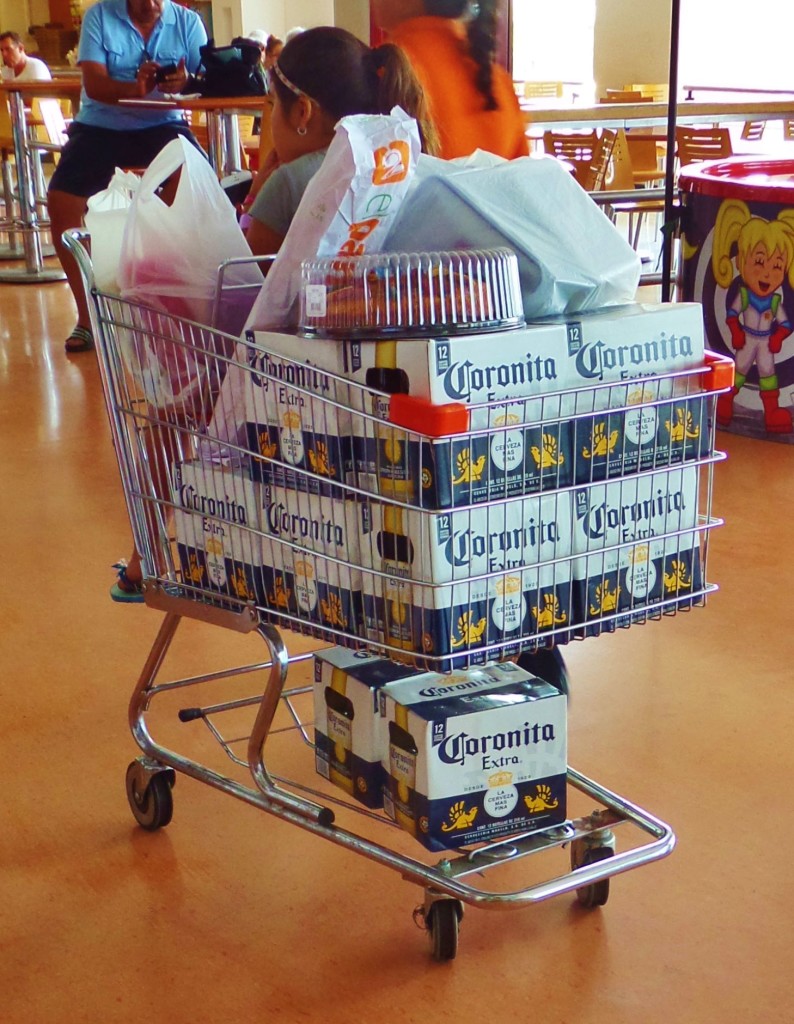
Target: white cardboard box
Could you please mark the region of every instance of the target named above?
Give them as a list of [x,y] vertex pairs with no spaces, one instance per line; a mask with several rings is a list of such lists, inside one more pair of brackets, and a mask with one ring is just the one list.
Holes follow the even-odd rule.
[[176,465],[173,471],[174,531],[183,578],[191,585],[216,591],[251,601],[257,596],[262,563],[261,539],[255,531],[259,528],[259,488],[243,469],[235,469],[197,460],[189,460]]
[[566,698],[554,687],[533,677],[510,661],[447,676],[430,673],[391,684],[379,691],[381,742],[386,783],[384,806],[388,814],[427,847],[436,850],[472,844],[517,832],[549,827],[565,820],[567,756]]
[[365,652],[334,647],[316,652],[314,659],[314,700],[315,762],[317,772],[334,783],[358,801],[371,808],[381,807],[383,803],[383,777],[378,720],[378,694],[382,686],[416,673],[411,668]]

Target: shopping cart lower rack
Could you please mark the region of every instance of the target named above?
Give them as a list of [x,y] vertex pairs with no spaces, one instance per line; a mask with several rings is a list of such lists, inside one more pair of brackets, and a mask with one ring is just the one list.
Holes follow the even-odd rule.
[[[713,356],[693,370],[481,407],[431,407],[394,392],[388,369],[364,386],[249,339],[241,340],[96,290],[88,257],[76,233],[67,243],[80,265],[89,297],[103,384],[136,549],[143,558],[145,603],[166,614],[130,701],[130,729],[143,754],[129,765],[126,783],[130,806],[139,825],[154,831],[171,821],[174,773],[183,773],[396,871],[425,891],[414,917],[427,928],[436,960],[455,957],[462,906],[517,907],[571,891],[585,907],[606,903],[610,877],[669,854],[676,840],[668,824],[567,766],[567,787],[574,800],[595,800],[598,808],[543,828],[526,827],[434,856],[379,811],[368,808],[312,772],[311,685],[287,685],[288,670],[301,671],[312,653],[289,657],[281,629],[336,645],[373,652],[418,672],[462,673],[510,659],[559,685],[560,645],[699,608],[716,587],[706,579],[713,489],[715,400],[731,386],[730,366]],[[261,636],[269,653],[262,663],[160,682],[163,660],[184,618]],[[178,718],[207,725],[234,767],[229,775],[158,743],[149,732],[152,701],[182,688],[192,695]],[[515,881],[528,856],[568,846],[571,868],[544,881]],[[276,747],[292,735],[306,747],[307,777],[287,779],[273,770]],[[268,677],[262,691],[200,703],[195,696],[260,671]],[[624,850],[614,848],[618,825],[633,836]],[[499,452],[479,490],[486,453]]]

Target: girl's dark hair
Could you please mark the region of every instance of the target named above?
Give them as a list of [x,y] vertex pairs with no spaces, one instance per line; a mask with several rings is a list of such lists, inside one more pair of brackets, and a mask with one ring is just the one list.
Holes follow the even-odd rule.
[[[418,122],[423,151],[431,153],[437,152],[437,137],[429,116],[422,88],[402,50],[390,43],[371,49],[354,35],[341,28],[320,27],[306,30],[287,42],[278,60],[278,66],[289,81],[317,103],[327,115],[336,120],[351,114],[385,114],[398,105]],[[297,97],[274,75],[271,83],[284,107],[289,110]]]
[[476,86],[485,99],[485,109],[492,110],[499,108],[493,92],[493,66],[495,58],[497,21],[496,0],[423,0],[425,10],[428,15],[446,18],[458,19],[468,15],[467,32],[470,55],[477,65]]
[[284,45],[282,40],[274,35],[272,33],[268,38],[266,43],[265,50],[266,54],[272,55],[275,50]]

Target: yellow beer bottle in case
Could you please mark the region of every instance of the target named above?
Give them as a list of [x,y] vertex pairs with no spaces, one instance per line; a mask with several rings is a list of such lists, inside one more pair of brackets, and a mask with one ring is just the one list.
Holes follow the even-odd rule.
[[[413,545],[403,530],[403,509],[383,503],[383,527],[377,538],[378,551],[385,571],[392,569],[395,574],[383,582],[385,641],[392,646],[410,651],[417,649],[413,639],[411,618],[412,596],[410,569],[414,556]],[[385,425],[375,427],[377,450],[378,490],[381,495],[410,503],[415,491],[409,463],[407,437],[405,430]],[[375,366],[367,370],[366,381],[368,386],[389,394],[407,394],[409,390],[407,373],[397,367],[397,341],[381,340],[376,343]],[[376,395],[373,400],[373,412],[379,419],[388,420],[388,403]]]
[[386,504],[383,509],[383,528],[377,535],[377,547],[385,570],[392,569],[394,574],[384,581],[384,612],[387,644],[406,650],[415,650],[411,617],[412,603],[412,587],[410,581],[410,567],[414,560],[414,549],[410,538],[406,535],[403,523],[403,508]]
[[352,736],[354,710],[351,700],[346,696],[347,674],[342,669],[334,667],[332,671],[331,685],[326,687],[324,692],[327,720],[327,733],[329,740],[333,743],[329,767],[329,777],[332,782],[352,795],[354,787],[354,782],[351,762]]
[[411,796],[416,784],[416,764],[418,748],[414,739],[408,730],[408,709],[403,705],[395,704],[395,720],[389,722],[389,756],[390,774],[396,783],[394,794],[394,810],[396,822],[412,835],[417,836],[417,824],[411,804]]

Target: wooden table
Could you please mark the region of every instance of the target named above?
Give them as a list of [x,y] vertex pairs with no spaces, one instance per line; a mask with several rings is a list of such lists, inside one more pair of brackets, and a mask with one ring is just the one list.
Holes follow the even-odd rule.
[[65,276],[60,268],[44,268],[41,232],[47,226],[39,221],[38,208],[36,164],[37,155],[36,142],[29,135],[26,102],[36,98],[69,98],[73,104],[79,102],[81,80],[69,78],[26,82],[2,81],[2,89],[8,100],[16,167],[19,214],[16,230],[22,235],[25,267],[0,270],[0,283],[39,283],[64,280]]
[[[657,127],[667,125],[668,107],[667,103],[608,103],[585,106],[568,104],[550,105],[547,101],[542,105],[525,102],[521,104],[527,128],[592,129],[594,125],[609,128]],[[794,98],[786,101],[779,100],[723,102],[680,101],[677,106],[677,122],[683,124],[709,123],[754,120],[778,120],[794,118]]]
[[264,96],[217,98],[171,96],[160,100],[153,98],[121,100],[120,105],[144,107],[148,109],[176,109],[188,112],[204,112],[207,118],[208,138],[208,154],[213,167],[220,178],[242,169],[240,139],[237,116],[242,113],[261,113],[265,100]]

